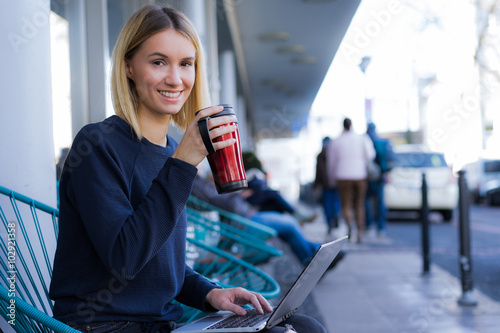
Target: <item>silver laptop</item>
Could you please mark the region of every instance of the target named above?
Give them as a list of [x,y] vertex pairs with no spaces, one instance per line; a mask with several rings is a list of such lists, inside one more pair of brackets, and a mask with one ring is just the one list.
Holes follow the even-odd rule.
[[[241,316],[225,311],[209,315],[173,330],[173,332],[195,333],[224,332],[256,332],[273,327],[292,316],[310,293],[326,271],[343,246],[347,239],[347,235],[334,241],[322,245],[316,252],[277,307],[271,313],[260,315],[254,310],[247,310],[247,315]],[[228,321],[230,323],[228,328],[227,326]]]

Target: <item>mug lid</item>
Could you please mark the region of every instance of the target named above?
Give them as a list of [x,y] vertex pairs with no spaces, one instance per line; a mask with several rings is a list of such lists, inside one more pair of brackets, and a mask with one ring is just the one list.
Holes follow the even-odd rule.
[[[224,107],[224,109],[220,112],[216,114],[209,116],[211,118],[222,116],[231,115],[235,115],[235,112],[230,104],[219,104],[219,105]],[[203,108],[195,113],[195,115],[199,113],[201,111],[205,109],[206,108]]]
[[214,117],[229,115],[235,115],[235,112],[230,104],[219,104],[225,108],[220,112],[217,114],[211,116]]

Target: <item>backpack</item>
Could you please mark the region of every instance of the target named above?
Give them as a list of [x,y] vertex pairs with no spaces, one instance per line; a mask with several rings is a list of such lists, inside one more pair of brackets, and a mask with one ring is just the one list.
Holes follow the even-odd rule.
[[394,154],[392,150],[392,147],[389,141],[385,139],[378,139],[374,142],[374,146],[376,153],[375,160],[380,167],[382,172],[388,172],[393,168],[394,164]]

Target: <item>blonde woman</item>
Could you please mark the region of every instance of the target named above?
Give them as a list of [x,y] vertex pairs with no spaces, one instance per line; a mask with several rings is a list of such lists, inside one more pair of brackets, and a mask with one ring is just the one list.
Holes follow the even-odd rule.
[[[113,55],[112,90],[116,114],[98,123],[85,126],[77,135],[65,163],[60,182],[60,229],[50,293],[55,302],[54,317],[84,332],[170,332],[182,314],[182,308],[173,304],[174,300],[205,311],[228,310],[240,314],[247,312],[239,305],[250,304],[261,313],[272,311],[271,307],[261,295],[241,288],[223,289],[196,273],[185,264],[186,212],[185,206],[197,172],[196,166],[208,155],[197,128],[197,119],[222,111],[220,106],[209,106],[202,48],[195,29],[184,15],[170,8],[148,5],[129,18],[119,37]],[[212,138],[234,131],[232,126],[216,127],[230,122],[231,118],[217,117],[208,121]],[[178,144],[167,133],[171,122],[186,132]],[[311,318],[296,316],[297,324],[309,326],[317,323]],[[214,143],[215,149],[222,149],[235,143],[232,139]],[[284,332],[286,327],[274,327],[271,332]],[[196,117],[195,111],[204,108]]]

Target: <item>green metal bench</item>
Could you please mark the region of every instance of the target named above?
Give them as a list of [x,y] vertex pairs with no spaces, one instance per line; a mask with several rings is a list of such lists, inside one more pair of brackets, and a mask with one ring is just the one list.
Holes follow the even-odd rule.
[[263,239],[245,231],[220,221],[218,213],[214,211],[210,212],[200,212],[189,208],[187,209],[188,223],[188,237],[200,240],[206,244],[211,245],[242,259],[254,265],[262,264],[274,257],[283,255],[281,251],[267,244]]
[[235,228],[245,232],[246,235],[252,235],[265,241],[275,237],[277,237],[277,231],[274,229],[251,220],[235,213],[229,212],[207,202],[191,195],[188,201],[188,207],[199,212],[206,211],[216,211],[220,217],[220,221]]

